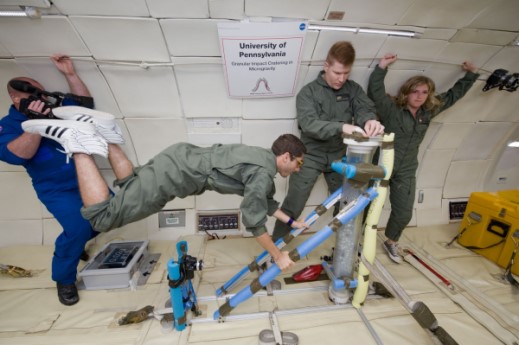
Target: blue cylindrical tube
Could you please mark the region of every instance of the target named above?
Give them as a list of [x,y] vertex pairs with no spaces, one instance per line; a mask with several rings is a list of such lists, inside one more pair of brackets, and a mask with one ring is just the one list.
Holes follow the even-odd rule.
[[[222,295],[236,283],[246,276],[250,271],[249,266],[245,266],[238,273],[216,290],[216,295],[218,296]],[[335,204],[337,198],[341,197],[342,189],[343,187],[339,188],[327,198],[325,200],[321,205],[328,209]],[[313,224],[320,215],[317,214],[316,210],[314,210],[304,219],[309,225]],[[256,257],[255,262],[259,264],[268,256],[268,252],[264,250],[260,255]],[[281,244],[284,240],[283,238],[279,238],[274,244],[280,249]],[[294,229],[290,232],[294,234]]]
[[338,173],[348,179],[352,178],[355,176],[356,172],[356,168],[355,166],[350,164],[345,164],[347,163],[339,161],[335,161],[331,163],[331,166],[332,170]]
[[[186,325],[185,320],[185,310],[183,302],[182,293],[182,285],[172,288],[170,287],[171,302],[174,316],[174,321],[176,331],[181,331],[185,329]],[[169,279],[174,281],[180,279],[180,265],[172,259],[170,259],[167,266],[168,270]]]
[[[378,195],[374,188],[369,188],[365,193],[359,196],[353,205],[345,211],[341,211],[336,217],[343,225],[355,217]],[[299,255],[300,258],[307,255],[325,240],[333,233],[333,229],[329,225],[324,228],[313,235],[294,249]],[[226,310],[235,308],[237,305],[251,297],[254,293],[250,285],[244,288],[229,300],[226,304],[216,311],[213,316],[216,321],[220,316],[220,310]],[[281,271],[277,265],[275,263],[259,277],[259,284],[263,287],[272,281]]]

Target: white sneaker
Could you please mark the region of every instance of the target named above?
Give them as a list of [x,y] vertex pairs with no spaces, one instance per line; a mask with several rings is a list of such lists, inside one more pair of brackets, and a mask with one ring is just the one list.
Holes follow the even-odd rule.
[[116,122],[115,118],[112,114],[78,106],[65,106],[56,108],[51,111],[56,117],[67,120],[73,120],[88,123],[92,123],[101,136],[109,143],[116,144],[124,144],[125,141],[120,128]]
[[44,137],[52,139],[56,141],[62,145],[67,158],[71,157],[75,153],[96,154],[106,158],[108,155],[108,146],[105,140],[97,133],[93,124],[66,120],[57,120],[27,120],[22,123],[22,127],[25,132],[39,134]]
[[386,251],[391,260],[399,264],[402,262],[402,259],[398,253],[398,243],[390,243],[386,240],[387,241],[383,242],[383,247]]

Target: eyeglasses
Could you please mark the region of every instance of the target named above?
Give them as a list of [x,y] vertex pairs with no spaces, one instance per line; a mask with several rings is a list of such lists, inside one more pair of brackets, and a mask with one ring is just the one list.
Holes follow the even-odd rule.
[[291,156],[291,160],[296,160],[299,168],[303,166],[304,162],[304,159],[302,158],[296,157],[292,155],[289,156]]

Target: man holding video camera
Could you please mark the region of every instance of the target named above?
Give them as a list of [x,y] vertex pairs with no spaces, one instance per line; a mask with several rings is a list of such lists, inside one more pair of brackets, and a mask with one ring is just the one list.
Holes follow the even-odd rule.
[[85,260],[84,250],[85,244],[97,234],[79,212],[82,204],[73,160],[69,161],[61,146],[54,141],[35,134],[24,132],[20,124],[30,118],[53,118],[52,108],[64,105],[79,105],[93,107],[93,102],[88,89],[77,74],[70,57],[58,53],[50,58],[67,80],[71,93],[47,92],[40,83],[30,78],[20,77],[10,80],[7,86],[8,93],[13,103],[9,110],[9,114],[0,120],[0,160],[10,164],[23,166],[31,178],[37,196],[52,214],[63,228],[63,232],[57,237],[52,264],[52,279],[56,281],[59,301],[65,305],[73,305],[79,301],[79,295],[75,284],[78,264],[81,257]]

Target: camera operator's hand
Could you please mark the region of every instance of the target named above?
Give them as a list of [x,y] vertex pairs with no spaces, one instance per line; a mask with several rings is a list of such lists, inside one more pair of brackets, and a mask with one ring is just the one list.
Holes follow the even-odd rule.
[[57,68],[65,77],[69,86],[71,93],[78,96],[90,97],[91,95],[87,87],[80,78],[75,69],[72,61],[68,55],[62,54],[53,54],[50,58]]
[[27,108],[31,113],[31,115],[44,117],[46,118],[49,114],[51,111],[51,109],[47,107],[46,109],[45,107],[45,103],[39,100],[36,100],[31,102]]
[[50,58],[53,62],[58,70],[65,75],[69,76],[77,74],[76,73],[76,72],[72,61],[68,55],[60,54],[55,54],[50,57]]

